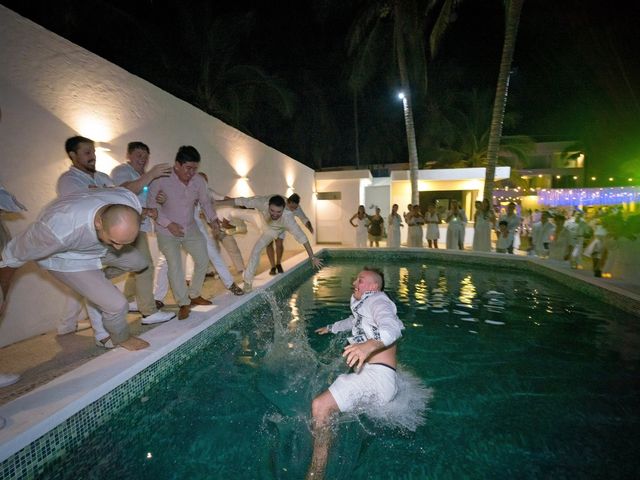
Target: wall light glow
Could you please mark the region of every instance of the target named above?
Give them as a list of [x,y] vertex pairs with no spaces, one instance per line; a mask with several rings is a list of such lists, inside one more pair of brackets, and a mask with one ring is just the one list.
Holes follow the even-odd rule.
[[243,155],[240,155],[232,160],[231,165],[232,167],[241,179],[246,179],[248,174],[253,166],[247,157]]
[[114,137],[113,128],[106,119],[84,114],[80,114],[75,117],[71,125],[80,135],[88,138],[96,142],[110,142]]
[[235,197],[250,197],[254,195],[254,191],[252,189],[250,185],[247,177],[242,177],[237,180],[230,193],[230,196]]

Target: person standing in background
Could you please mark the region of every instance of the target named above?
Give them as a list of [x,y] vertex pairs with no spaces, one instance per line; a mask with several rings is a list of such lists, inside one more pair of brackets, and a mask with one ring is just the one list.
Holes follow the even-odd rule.
[[[518,230],[521,224],[522,219],[516,212],[516,205],[514,202],[510,202],[507,207],[507,211],[506,214],[500,216],[499,221],[507,221],[509,231],[513,233],[514,241]],[[513,254],[514,245],[513,247],[513,243],[508,249],[508,254]]]
[[401,217],[398,213],[398,204],[394,204],[392,207],[392,210],[388,218],[387,241],[387,247],[392,248],[399,248],[401,240],[401,233],[400,228],[403,226]]
[[380,213],[380,208],[376,207],[375,210],[375,214],[369,217],[368,238],[370,243],[370,247],[374,246],[379,247],[379,242],[382,238],[384,229],[384,220]]
[[407,246],[412,247],[423,247],[423,226],[425,222],[424,216],[423,216],[419,205],[413,205],[411,213],[407,215],[408,235],[408,239]]
[[464,241],[466,228],[467,218],[464,210],[460,208],[457,200],[451,200],[451,207],[447,214],[446,221],[448,224],[446,238],[446,248],[456,250],[454,249],[464,250]]
[[429,204],[427,212],[425,214],[425,221],[427,225],[426,234],[426,239],[428,243],[429,248],[438,248],[438,241],[440,234],[439,230],[439,226],[441,222],[440,214],[436,211],[436,205],[432,203],[433,204]]
[[473,250],[476,251],[491,252],[491,233],[495,227],[495,215],[494,215],[488,200],[487,198],[482,201],[475,201],[476,212],[474,214],[474,235],[472,245]]
[[366,214],[364,205],[360,205],[357,212],[350,218],[349,222],[356,230],[356,247],[362,248],[367,246],[367,241],[369,220],[369,216]]

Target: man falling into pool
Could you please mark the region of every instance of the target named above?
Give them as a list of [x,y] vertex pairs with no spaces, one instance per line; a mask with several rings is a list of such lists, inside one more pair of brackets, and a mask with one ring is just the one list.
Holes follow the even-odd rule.
[[382,272],[374,268],[365,267],[358,275],[353,284],[353,293],[350,303],[352,314],[349,318],[315,330],[320,335],[350,330],[352,334],[348,339],[349,345],[345,347],[343,354],[349,367],[355,368],[353,373],[343,374],[338,377],[329,388],[314,399],[312,403],[312,415],[314,443],[312,459],[306,479],[324,478],[332,434],[331,427],[331,418],[338,412],[347,412],[357,410],[366,410],[367,406],[388,404],[397,394],[396,357],[396,342],[401,337],[404,326],[397,316],[396,306],[383,291],[384,287],[384,278]]

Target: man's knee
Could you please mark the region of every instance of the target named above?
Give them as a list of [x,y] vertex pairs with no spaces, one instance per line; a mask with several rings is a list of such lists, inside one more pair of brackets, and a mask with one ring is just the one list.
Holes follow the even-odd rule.
[[126,316],[128,309],[128,301],[124,295],[120,294],[121,295],[111,295],[107,301],[94,302],[100,311],[108,315],[121,315]]
[[312,402],[312,416],[315,422],[320,425],[326,423],[331,415],[338,409],[328,391],[314,398]]

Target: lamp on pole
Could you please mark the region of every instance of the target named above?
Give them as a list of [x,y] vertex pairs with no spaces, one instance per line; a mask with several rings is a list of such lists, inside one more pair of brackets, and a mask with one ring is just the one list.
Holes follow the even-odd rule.
[[411,202],[413,206],[419,203],[418,178],[418,158],[413,117],[409,95],[407,92],[400,92],[397,97],[402,100],[403,106],[409,158],[411,193]]

